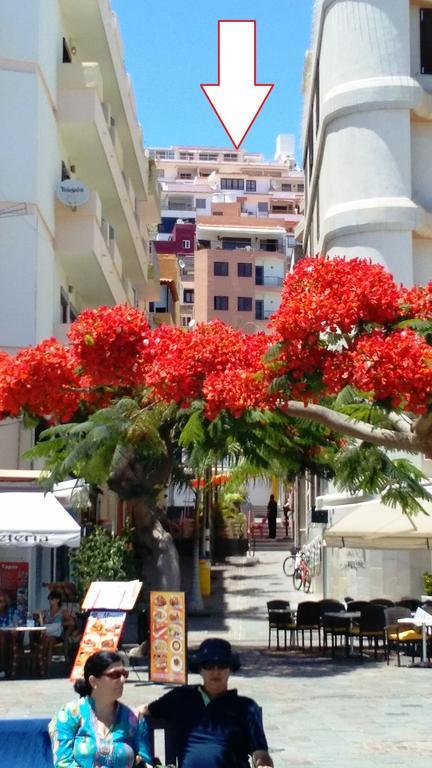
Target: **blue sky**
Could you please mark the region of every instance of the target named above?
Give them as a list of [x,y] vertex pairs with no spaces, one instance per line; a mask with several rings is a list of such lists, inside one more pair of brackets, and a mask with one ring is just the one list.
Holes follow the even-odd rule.
[[301,161],[300,132],[302,96],[301,89],[304,55],[310,43],[312,7],[313,0],[112,0],[113,8],[119,16],[127,68],[131,74],[137,103],[138,115],[143,127],[146,146],[193,145],[229,146],[229,139],[201,90],[200,83],[215,83],[217,79],[217,23],[219,19],[255,19],[257,23],[257,83],[275,82],[274,88],[242,146],[248,150],[262,152],[268,160],[273,158],[276,136],[280,133],[295,133],[297,159]]

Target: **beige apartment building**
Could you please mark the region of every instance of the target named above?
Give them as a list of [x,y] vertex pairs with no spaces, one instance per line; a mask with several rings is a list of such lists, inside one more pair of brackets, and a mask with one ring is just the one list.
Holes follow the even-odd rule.
[[265,217],[242,216],[242,202],[213,204],[212,215],[197,217],[197,250],[195,254],[194,286],[195,296],[195,322],[204,322],[218,318],[249,333],[264,329],[273,312],[279,307],[281,290],[285,274],[291,263],[293,222]]
[[[156,246],[159,254],[166,247],[177,254],[180,271],[180,322],[183,327],[217,317],[237,327],[246,327],[250,331],[262,327],[279,304],[283,276],[290,267],[295,245],[294,230],[301,218],[304,190],[304,173],[296,167],[293,136],[281,135],[277,137],[274,161],[266,160],[262,154],[238,150],[209,147],[186,147],[152,148],[150,152],[156,163],[161,199],[161,220]],[[228,274],[216,274],[219,262],[229,263]],[[166,297],[162,293],[156,310],[163,313],[166,308]]]

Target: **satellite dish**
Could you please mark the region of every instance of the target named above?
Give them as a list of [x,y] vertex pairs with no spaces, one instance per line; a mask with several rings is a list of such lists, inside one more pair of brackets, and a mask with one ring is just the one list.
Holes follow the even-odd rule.
[[179,259],[178,263],[180,268],[182,269],[185,268],[186,264],[185,263],[182,259]]
[[67,179],[60,182],[57,188],[57,197],[61,203],[75,210],[78,207],[87,203],[90,197],[90,191],[84,183],[75,179]]

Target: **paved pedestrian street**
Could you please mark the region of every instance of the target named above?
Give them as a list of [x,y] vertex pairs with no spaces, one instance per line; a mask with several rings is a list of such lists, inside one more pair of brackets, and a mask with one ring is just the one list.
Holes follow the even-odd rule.
[[[243,667],[231,680],[241,693],[254,697],[263,706],[265,727],[276,768],[305,766],[309,768],[380,768],[400,766],[408,768],[416,764],[428,765],[432,759],[432,733],[430,723],[432,707],[432,669],[411,668],[409,658],[402,656],[402,667],[368,658],[364,661],[325,658],[315,649],[313,654],[292,650],[286,652],[267,649],[266,600],[285,596],[295,605],[306,596],[302,593],[292,593],[290,581],[282,575],[283,551],[259,552],[259,563],[249,566],[241,559],[216,567],[213,576],[214,589],[210,616],[190,617],[189,638],[193,648],[205,637],[216,635],[228,638],[241,653]],[[51,716],[63,702],[73,698],[70,682],[60,677],[56,679],[0,681],[0,709],[2,717]],[[163,692],[163,687],[148,684],[146,669],[139,667],[139,681],[133,671],[125,687],[124,702],[133,705],[148,702]],[[191,674],[190,682],[197,682],[199,677]],[[311,599],[319,599],[321,594],[311,594]]]

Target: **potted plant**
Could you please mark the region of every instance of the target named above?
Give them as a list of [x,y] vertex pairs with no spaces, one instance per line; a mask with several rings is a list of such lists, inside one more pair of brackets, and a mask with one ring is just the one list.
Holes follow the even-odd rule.
[[428,572],[424,572],[423,575],[424,594],[428,595],[432,595],[432,573]]

